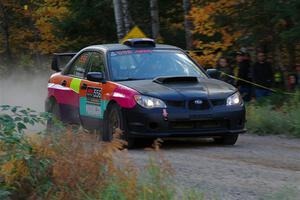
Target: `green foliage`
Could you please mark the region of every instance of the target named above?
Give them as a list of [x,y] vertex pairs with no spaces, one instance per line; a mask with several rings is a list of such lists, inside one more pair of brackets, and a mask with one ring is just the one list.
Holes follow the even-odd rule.
[[174,199],[176,194],[175,186],[171,178],[172,177],[171,168],[163,168],[158,166],[156,162],[157,158],[153,157],[151,159],[151,156],[148,162],[147,170],[142,174],[141,175],[139,182],[141,186],[138,199],[166,200],[170,199]]
[[108,0],[99,1],[97,0],[84,1],[80,0],[76,0],[72,1],[69,1],[68,7],[70,14],[63,19],[65,20],[53,20],[52,22],[60,31],[55,32],[56,36],[60,38],[69,38],[70,41],[74,41],[64,48],[69,49],[77,50],[92,44],[110,43],[117,40],[115,26],[115,24],[111,22],[114,21],[114,16],[112,4],[112,1]]
[[13,133],[17,133],[22,134],[26,128],[27,125],[44,124],[45,124],[46,120],[50,118],[50,114],[44,113],[40,114],[35,111],[30,109],[30,108],[25,109],[19,106],[0,105],[0,136],[9,135],[13,135]]
[[[24,134],[27,125],[34,125],[38,123],[44,124],[51,116],[45,113],[38,113],[30,109],[23,109],[22,107],[5,105],[1,106],[0,125],[0,199],[85,199],[94,200],[98,199],[127,200],[166,200],[177,199],[178,195],[172,176],[172,170],[167,161],[163,159],[159,152],[155,150],[155,155],[161,156],[151,158],[149,162],[141,172],[128,161],[125,152],[118,150],[122,144],[121,140],[116,139],[110,143],[101,143],[95,139],[94,135],[76,129],[61,130],[60,134],[46,133],[48,134]],[[185,199],[192,200],[196,199],[197,192],[193,191],[183,191]],[[118,160],[117,155],[121,155]]]
[[220,26],[221,25],[230,25],[236,30],[240,30],[242,29],[247,30],[245,37],[241,38],[253,44],[254,43],[258,44],[263,41],[264,42],[272,43],[273,42],[284,42],[291,41],[296,42],[300,40],[299,33],[299,19],[300,21],[299,9],[300,3],[296,0],[287,1],[275,0],[271,0],[269,1],[245,1],[241,3],[236,4],[235,11],[232,15],[222,19],[221,16],[218,16]]
[[266,195],[266,196],[261,199],[263,200],[291,200],[298,199],[299,195],[299,193],[295,187],[285,187],[280,190],[269,195]]
[[189,190],[188,190],[183,193],[183,195],[182,200],[204,200],[205,198],[204,193],[198,191],[193,189]]
[[283,96],[278,96],[267,98],[257,102],[249,104],[247,107],[247,127],[251,133],[264,134],[283,134],[293,136],[300,137],[300,94],[299,92],[294,95],[290,96],[285,95]]
[[[20,187],[19,183],[20,184],[26,184],[33,185],[36,187],[41,187],[48,181],[46,172],[48,169],[50,161],[47,158],[37,157],[36,153],[33,150],[31,145],[24,135],[24,131],[28,125],[44,124],[50,117],[50,115],[46,113],[38,113],[35,111],[28,108],[24,110],[22,107],[16,106],[1,105],[0,108],[1,113],[0,116],[0,159],[1,173],[11,173],[12,177],[17,177],[23,173],[22,179],[16,178],[16,184],[9,184],[7,185],[1,182],[0,181],[0,185],[1,195],[9,195],[10,191]],[[10,167],[11,165],[15,165],[19,167],[19,170],[24,170],[21,172],[14,172]],[[9,182],[12,181],[8,179],[5,181]],[[26,191],[22,191],[26,196]]]
[[8,190],[0,188],[0,199],[4,200],[8,200],[10,195],[12,194],[8,191]]
[[101,192],[101,199],[106,200],[104,199],[119,200],[125,200],[127,199],[124,195],[122,191],[123,188],[124,190],[124,187],[115,180],[113,181],[111,181],[106,188],[102,191]]

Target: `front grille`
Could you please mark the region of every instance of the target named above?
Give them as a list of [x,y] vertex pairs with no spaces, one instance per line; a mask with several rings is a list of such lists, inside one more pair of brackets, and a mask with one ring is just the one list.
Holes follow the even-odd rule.
[[208,100],[196,99],[194,100],[189,101],[188,105],[189,109],[194,110],[206,110],[210,108],[210,106]]
[[178,121],[170,122],[170,128],[173,129],[201,129],[205,130],[214,129],[227,129],[228,127],[228,121],[226,120],[199,120],[195,121]]
[[167,101],[167,106],[170,107],[168,106],[173,107],[184,108],[185,106],[185,101]]
[[[170,100],[166,101],[167,106],[170,107],[182,108],[186,108],[186,104],[188,107],[188,109],[193,110],[206,110],[210,108],[212,106],[222,106],[226,105],[226,99],[212,99],[206,100],[208,99],[193,99],[195,100],[186,101],[182,101]],[[201,101],[201,103],[198,102]]]
[[226,103],[225,99],[212,99],[211,102],[213,106],[221,106],[226,104]]

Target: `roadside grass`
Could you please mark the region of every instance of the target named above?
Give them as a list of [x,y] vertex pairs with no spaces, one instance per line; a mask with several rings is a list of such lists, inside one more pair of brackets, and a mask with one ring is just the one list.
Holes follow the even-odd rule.
[[133,161],[128,157],[126,149],[121,150],[125,142],[119,139],[121,131],[117,129],[114,140],[110,143],[99,142],[96,135],[88,133],[83,130],[71,128],[64,129],[62,126],[57,132],[48,133],[30,134],[23,134],[27,125],[33,125],[37,123],[43,123],[52,116],[43,113],[39,114],[32,110],[19,107],[0,106],[0,199],[7,199],[11,200],[18,199],[66,199],[79,200],[83,199],[92,200],[164,200],[179,199],[192,200],[204,199],[203,193],[192,190],[179,190],[173,178],[174,172],[171,166],[159,150],[159,141],[156,142],[152,148],[148,149],[150,152],[149,160],[142,168],[135,166]]
[[300,90],[294,95],[275,95],[261,100],[256,102],[252,102],[247,105],[247,122],[246,126],[250,133],[261,134],[286,135],[296,137],[300,137]]
[[286,186],[281,189],[280,190],[268,195],[266,195],[260,200],[294,200],[299,199],[299,193],[295,187]]

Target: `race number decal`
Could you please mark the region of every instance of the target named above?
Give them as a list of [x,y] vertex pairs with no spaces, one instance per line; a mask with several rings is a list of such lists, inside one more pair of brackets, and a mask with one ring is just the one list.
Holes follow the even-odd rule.
[[87,97],[87,103],[96,104],[102,105],[101,104],[102,90],[101,88],[97,88],[89,87],[88,86],[86,95]]
[[101,116],[101,107],[102,89],[100,88],[88,87],[87,90],[86,95],[87,99],[86,106],[86,113],[91,116]]

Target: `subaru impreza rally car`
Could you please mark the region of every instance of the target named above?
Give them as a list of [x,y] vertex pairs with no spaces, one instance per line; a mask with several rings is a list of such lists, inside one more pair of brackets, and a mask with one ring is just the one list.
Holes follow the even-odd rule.
[[[66,123],[78,124],[89,130],[100,130],[104,141],[112,140],[115,129],[119,128],[124,131],[123,138],[133,146],[134,142],[150,139],[168,137],[212,137],[217,144],[232,145],[236,143],[239,134],[245,132],[245,109],[243,101],[236,88],[224,82],[212,78],[181,49],[173,46],[157,44],[152,39],[130,39],[121,44],[110,44],[90,46],[75,54],[55,54],[52,64],[52,69],[58,72],[50,77],[48,85],[48,96],[46,102],[46,111],[53,113],[56,117]],[[59,59],[64,56],[73,56],[63,69],[59,69]],[[52,122],[48,121],[50,126]]]

